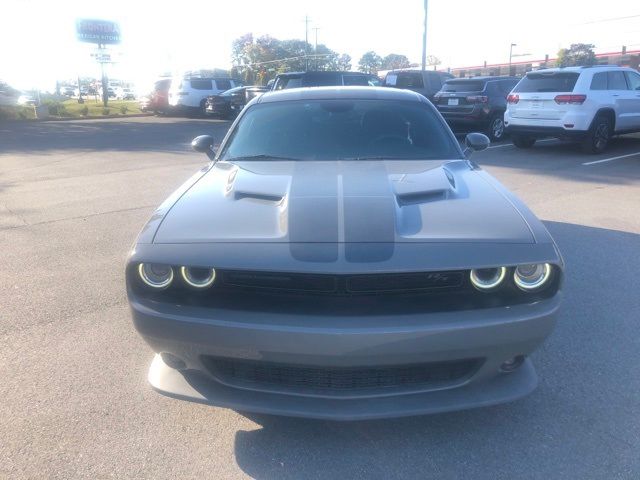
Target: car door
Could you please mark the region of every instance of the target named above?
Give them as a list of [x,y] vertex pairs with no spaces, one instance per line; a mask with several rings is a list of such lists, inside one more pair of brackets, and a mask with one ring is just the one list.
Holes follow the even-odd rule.
[[640,74],[635,72],[627,71],[625,73],[629,90],[629,121],[633,130],[640,130]]
[[615,107],[616,115],[616,120],[615,131],[623,131],[633,129],[633,123],[631,99],[632,92],[629,90],[624,72],[620,70],[607,71],[607,93],[611,96],[611,100]]

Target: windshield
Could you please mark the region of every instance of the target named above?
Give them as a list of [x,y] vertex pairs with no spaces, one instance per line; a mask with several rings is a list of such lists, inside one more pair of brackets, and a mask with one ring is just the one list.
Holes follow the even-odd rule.
[[460,153],[446,126],[425,103],[379,100],[323,100],[291,101],[257,104],[251,107],[242,117],[220,155],[220,159],[225,160],[246,157],[274,157],[301,160],[334,160],[375,158],[396,159],[460,159]]

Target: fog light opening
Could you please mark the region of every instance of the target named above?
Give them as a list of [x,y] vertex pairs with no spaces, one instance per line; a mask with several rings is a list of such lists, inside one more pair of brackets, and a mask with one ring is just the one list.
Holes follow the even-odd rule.
[[507,373],[513,372],[519,368],[524,362],[527,356],[523,355],[518,355],[509,359],[502,363],[500,367],[500,371]]
[[170,353],[162,352],[160,355],[164,363],[171,368],[178,370],[182,370],[186,369],[186,364],[183,360],[176,356]]

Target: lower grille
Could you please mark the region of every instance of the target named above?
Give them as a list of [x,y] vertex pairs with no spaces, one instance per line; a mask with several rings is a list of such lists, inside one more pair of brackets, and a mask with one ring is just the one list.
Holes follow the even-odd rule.
[[415,387],[445,384],[460,380],[474,373],[482,363],[480,359],[473,359],[395,366],[365,367],[310,367],[211,357],[204,357],[204,363],[214,375],[229,383],[251,384],[256,386],[319,390],[342,392],[369,389]]

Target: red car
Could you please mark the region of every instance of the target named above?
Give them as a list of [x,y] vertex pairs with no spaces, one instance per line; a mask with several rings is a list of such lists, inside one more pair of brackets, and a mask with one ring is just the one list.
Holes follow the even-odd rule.
[[167,113],[169,109],[168,100],[168,92],[171,85],[171,81],[170,77],[165,79],[162,79],[155,82],[153,91],[147,96],[143,97],[140,101],[140,111],[149,111],[161,114]]

